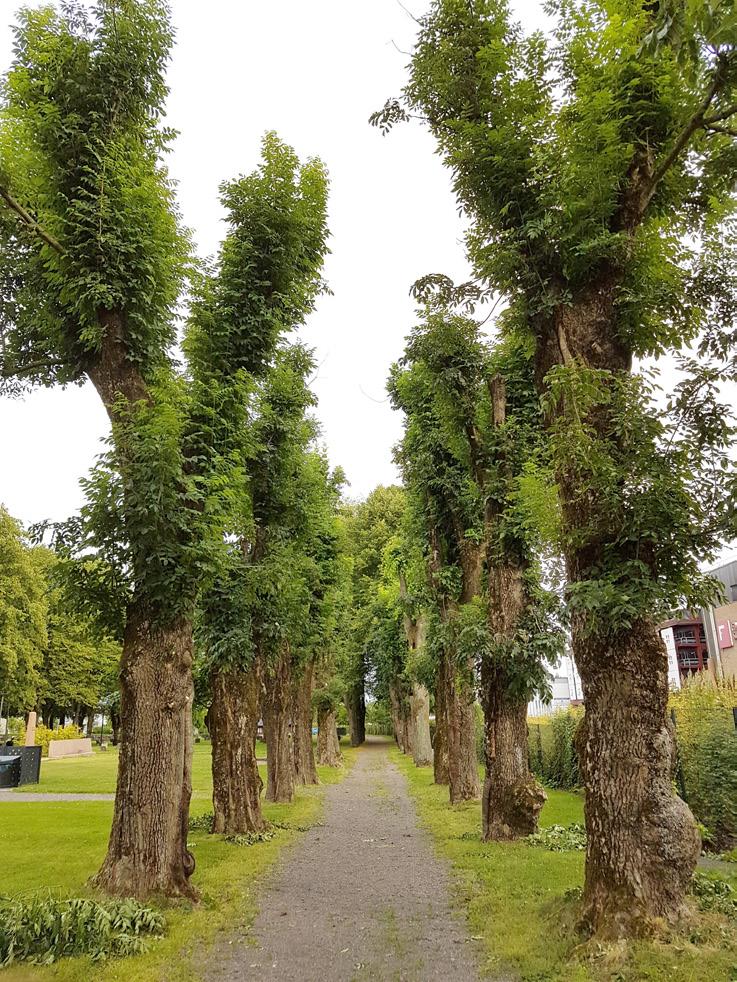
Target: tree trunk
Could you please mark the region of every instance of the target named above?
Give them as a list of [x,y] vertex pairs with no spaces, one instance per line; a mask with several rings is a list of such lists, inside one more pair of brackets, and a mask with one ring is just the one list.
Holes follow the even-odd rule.
[[[477,799],[480,794],[475,734],[474,695],[473,689],[466,680],[458,677],[453,656],[446,653],[446,663],[444,667],[447,748],[449,793],[451,803]],[[470,664],[467,671],[472,672]]]
[[673,921],[684,913],[684,897],[700,854],[700,838],[687,805],[674,793],[675,739],[667,711],[667,656],[654,624],[641,621],[604,645],[582,634],[580,623],[574,625],[574,650],[583,685],[586,709],[576,740],[586,795],[587,856],[583,914],[585,924],[600,937],[616,938],[641,934],[652,928],[655,917]]
[[301,679],[295,687],[293,695],[293,734],[295,771],[297,783],[304,785],[318,785],[319,781],[316,767],[312,736],[313,707],[312,702],[314,671],[314,664],[311,660],[306,665]]
[[294,755],[290,722],[291,696],[291,666],[289,649],[284,646],[275,665],[265,670],[262,687],[262,714],[267,752],[267,779],[266,800],[273,802],[290,803],[294,799],[295,783]]
[[484,840],[510,840],[529,835],[536,831],[539,814],[547,797],[544,791],[531,774],[529,768],[527,736],[527,699],[512,699],[505,690],[506,686],[504,679],[486,683],[487,693],[485,713],[485,761],[486,771],[482,796],[482,836]]
[[94,720],[94,710],[90,707],[88,707],[87,715],[86,734],[88,738],[93,738]]
[[[527,700],[525,691],[514,690],[519,683],[512,673],[520,634],[531,620],[530,597],[526,582],[529,566],[524,538],[519,542],[517,562],[512,561],[515,551],[510,548],[500,555],[497,547],[500,537],[499,525],[510,504],[507,491],[502,495],[489,496],[485,511],[488,576],[488,624],[493,643],[493,651],[481,660],[481,700],[484,711],[484,742],[485,776],[482,800],[482,836],[484,840],[508,840],[529,835],[536,831],[540,812],[546,799],[545,792],[530,772],[527,726]],[[493,425],[501,428],[506,420],[506,388],[504,378],[497,375],[490,383]],[[498,466],[508,486],[512,485],[512,465],[499,453]]]
[[435,728],[433,748],[434,783],[440,785],[448,785],[449,781],[448,770],[447,736],[447,716],[445,700],[446,698],[444,672],[444,661],[441,657],[437,672],[435,694]]
[[363,681],[350,689],[346,698],[346,705],[348,716],[351,747],[356,747],[365,742],[365,698]]
[[337,733],[336,711],[320,708],[318,712],[318,750],[317,754],[318,762],[321,766],[339,767],[343,761]]
[[212,832],[217,833],[239,834],[262,831],[266,825],[261,810],[260,795],[263,785],[256,762],[255,745],[259,717],[258,706],[260,687],[258,662],[255,658],[247,671],[234,668],[215,669],[211,674],[212,701],[209,713],[209,720],[212,748],[213,804],[214,816]]
[[147,612],[134,605],[128,611],[121,664],[121,720],[125,735],[118,762],[118,777],[112,826],[106,858],[93,883],[110,894],[143,899],[155,894],[193,899],[198,895],[189,882],[195,864],[192,854],[186,849],[191,791],[192,723],[192,632],[190,619],[182,617],[167,629],[153,627]]
[[119,711],[110,709],[110,717],[112,733],[112,745],[117,747],[120,743],[121,727],[121,717]]
[[429,709],[430,699],[428,690],[422,685],[414,683],[410,697],[410,717],[412,734],[411,743],[414,762],[416,766],[430,766],[433,762],[433,751],[430,737],[429,716]]
[[[577,743],[586,797],[587,854],[583,909],[584,925],[604,939],[645,934],[658,919],[677,920],[684,910],[684,897],[699,855],[699,836],[691,812],[672,787],[674,755],[672,730],[667,711],[667,660],[662,641],[650,619],[635,620],[628,629],[610,633],[593,615],[577,614],[572,623],[573,653],[582,679],[586,712]],[[622,277],[621,271],[605,264],[576,295],[537,325],[536,370],[539,390],[546,391],[546,374],[554,366],[593,368],[601,372],[602,398],[588,407],[585,425],[603,447],[614,446],[620,429],[617,415],[628,408],[612,399],[618,378],[631,372],[632,356],[624,333],[618,330],[617,304]],[[621,523],[637,505],[629,500],[614,504],[613,495],[635,494],[634,489],[614,485],[602,490],[579,458],[576,463],[556,461],[557,480],[568,545],[565,556],[569,583],[578,584],[601,575],[601,569],[637,560],[642,569],[650,564],[647,541],[628,540]],[[548,408],[548,426],[581,426],[576,407],[562,402]],[[622,460],[626,459],[626,448],[618,447]]]

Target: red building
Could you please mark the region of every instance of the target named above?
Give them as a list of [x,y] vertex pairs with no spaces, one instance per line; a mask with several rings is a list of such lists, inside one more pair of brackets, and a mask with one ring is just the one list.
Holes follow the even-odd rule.
[[709,668],[707,642],[703,623],[700,618],[672,619],[659,625],[661,631],[667,628],[672,628],[676,649],[680,677],[698,673]]

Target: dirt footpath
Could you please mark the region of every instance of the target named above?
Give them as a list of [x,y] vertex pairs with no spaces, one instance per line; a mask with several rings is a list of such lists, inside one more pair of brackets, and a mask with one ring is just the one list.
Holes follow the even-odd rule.
[[326,788],[325,825],[311,829],[270,878],[260,899],[260,912],[248,936],[216,947],[207,978],[213,980],[298,980],[302,982],[424,982],[429,979],[459,982],[479,979],[475,948],[460,917],[450,909],[447,867],[434,856],[428,836],[418,828],[416,814],[401,773],[389,762],[387,742],[367,742],[346,781]]

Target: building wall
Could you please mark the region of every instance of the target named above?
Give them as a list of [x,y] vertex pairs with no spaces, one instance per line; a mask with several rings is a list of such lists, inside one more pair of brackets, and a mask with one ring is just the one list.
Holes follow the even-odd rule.
[[737,679],[737,602],[732,602],[714,609],[714,616],[718,626],[721,623],[729,623],[731,629],[732,645],[728,647],[720,647],[719,653],[725,678]]

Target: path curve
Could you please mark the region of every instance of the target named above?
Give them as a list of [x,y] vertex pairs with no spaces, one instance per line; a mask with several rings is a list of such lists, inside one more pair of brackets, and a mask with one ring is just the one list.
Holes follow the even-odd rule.
[[208,958],[207,979],[228,982],[244,980],[299,980],[303,982],[433,982],[437,980],[467,982],[480,978],[476,949],[459,915],[450,908],[448,867],[435,856],[427,833],[421,830],[402,773],[390,762],[387,742],[369,739],[345,781],[326,788],[325,824],[310,830],[269,880],[260,899],[260,911],[250,932],[241,938],[218,944]]

